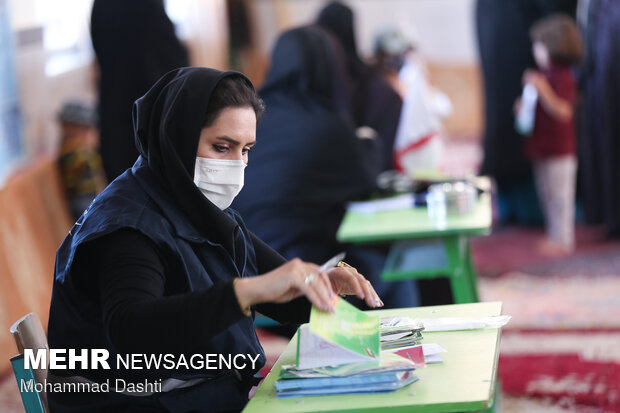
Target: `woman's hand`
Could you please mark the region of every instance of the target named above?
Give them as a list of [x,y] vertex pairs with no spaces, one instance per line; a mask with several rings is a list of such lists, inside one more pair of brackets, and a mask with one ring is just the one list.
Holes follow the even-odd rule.
[[382,307],[384,304],[375,291],[370,282],[364,277],[353,267],[345,265],[329,269],[327,272],[333,291],[338,294],[349,295],[355,295],[366,302],[369,307]]
[[240,278],[235,284],[235,292],[241,308],[248,308],[255,304],[271,302],[276,303],[288,302],[304,294],[312,304],[325,311],[333,312],[334,294],[355,295],[366,302],[371,307],[380,307],[384,305],[370,283],[355,268],[348,266],[341,266],[319,273],[319,266],[295,258],[287,263],[261,276]]
[[235,284],[235,292],[241,308],[247,308],[251,305],[270,302],[275,303],[282,303],[290,301],[304,294],[316,307],[326,311],[333,312],[333,301],[335,294],[326,272],[319,274],[319,266],[295,258],[287,263],[261,276],[240,278]]

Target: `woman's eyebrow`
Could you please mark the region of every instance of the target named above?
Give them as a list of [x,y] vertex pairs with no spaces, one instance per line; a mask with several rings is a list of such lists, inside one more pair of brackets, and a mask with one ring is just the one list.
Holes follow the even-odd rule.
[[218,136],[216,139],[224,141],[234,145],[238,145],[241,143],[227,136]]
[[[218,136],[216,139],[224,141],[229,143],[233,145],[238,145],[241,143],[240,142],[227,136]],[[253,141],[248,143],[244,146],[253,146],[256,142],[257,141]]]

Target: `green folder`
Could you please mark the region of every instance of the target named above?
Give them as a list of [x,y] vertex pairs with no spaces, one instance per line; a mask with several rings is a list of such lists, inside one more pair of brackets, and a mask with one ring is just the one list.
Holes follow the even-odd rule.
[[366,314],[339,297],[336,296],[335,313],[329,313],[312,307],[309,325],[300,327],[297,351],[297,368],[312,368],[375,360],[379,362],[380,348],[380,321],[379,317]]

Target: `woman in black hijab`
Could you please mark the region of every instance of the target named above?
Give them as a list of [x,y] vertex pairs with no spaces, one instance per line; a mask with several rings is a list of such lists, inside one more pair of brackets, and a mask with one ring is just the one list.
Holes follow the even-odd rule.
[[234,205],[242,214],[252,231],[287,258],[297,257],[314,262],[320,262],[343,250],[347,251],[347,259],[370,279],[388,307],[404,307],[417,305],[416,294],[412,283],[382,283],[379,278],[384,262],[384,255],[376,251],[340,244],[335,237],[349,201],[368,196],[373,188],[372,169],[365,161],[363,143],[356,135],[346,109],[347,94],[342,88],[342,75],[328,34],[320,28],[309,26],[287,31],[278,38],[272,56],[271,67],[260,93],[268,109],[257,131],[260,143],[252,150],[252,166],[247,178],[248,186],[237,198]]
[[110,182],[133,165],[138,155],[134,144],[131,117],[131,109],[134,101],[144,94],[160,77],[170,70],[189,65],[186,49],[179,41],[175,34],[174,26],[166,14],[163,0],[94,0],[91,17],[91,37],[100,70],[99,89],[99,123],[101,141],[100,148],[105,173]]
[[[49,393],[51,412],[108,412],[135,411],[214,412],[240,410],[247,401],[254,374],[264,365],[265,357],[252,325],[254,308],[281,322],[307,322],[311,303],[328,311],[332,309],[334,293],[355,293],[371,306],[381,306],[380,299],[362,276],[353,269],[341,266],[319,274],[317,265],[295,259],[288,262],[247,230],[239,214],[228,207],[241,188],[249,151],[255,142],[256,123],[262,112],[262,105],[248,79],[239,73],[200,68],[183,68],[167,73],[134,105],[135,136],[140,155],[136,163],[103,191],[78,220],[58,250],[48,332],[50,349],[101,349],[109,354],[110,370],[80,368],[50,371],[48,381],[59,386],[65,383],[109,384],[109,391],[80,393]],[[155,368],[141,370],[121,369],[116,357],[133,354],[169,355],[170,362]],[[194,356],[214,355],[222,363],[181,365],[180,359],[188,361]],[[132,392],[126,383],[145,384],[140,391]],[[240,356],[243,362],[225,363]]]
[[351,100],[352,115],[356,127],[369,127],[375,130],[382,144],[381,149],[379,171],[395,169],[393,157],[394,143],[402,106],[402,98],[390,85],[380,72],[363,62],[358,54],[354,30],[354,15],[352,9],[338,1],[332,1],[320,11],[317,20],[317,24],[331,33],[338,40],[344,51],[344,56],[346,63],[346,72],[353,86]]

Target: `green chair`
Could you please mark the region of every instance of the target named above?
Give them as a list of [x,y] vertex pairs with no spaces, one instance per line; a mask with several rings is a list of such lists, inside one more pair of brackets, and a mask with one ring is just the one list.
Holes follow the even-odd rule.
[[[47,365],[43,368],[39,369],[25,368],[24,363],[24,349],[45,349],[47,353],[46,362],[49,360],[49,350],[46,336],[39,318],[35,313],[30,313],[17,321],[11,326],[10,331],[14,338],[19,354],[10,359],[26,413],[47,413],[47,400],[44,385],[43,391],[39,392],[34,390],[34,383],[45,383],[47,376]],[[21,384],[30,382],[32,380],[33,387],[27,387]]]

